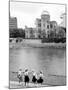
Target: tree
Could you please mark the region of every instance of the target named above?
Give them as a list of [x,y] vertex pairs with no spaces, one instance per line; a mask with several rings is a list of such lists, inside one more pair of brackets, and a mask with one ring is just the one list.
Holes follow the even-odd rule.
[[64,29],[60,28],[58,34],[58,38],[64,38],[65,37],[65,33]]
[[24,38],[25,38],[25,30],[21,29],[19,29],[19,37]]
[[9,30],[10,38],[16,38],[20,37],[21,38],[25,38],[25,31],[22,29],[11,29]]

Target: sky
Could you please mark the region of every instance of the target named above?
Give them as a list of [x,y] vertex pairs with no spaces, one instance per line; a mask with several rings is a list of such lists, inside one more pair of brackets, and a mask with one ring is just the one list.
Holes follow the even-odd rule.
[[41,18],[41,15],[43,11],[48,11],[50,15],[50,20],[53,21],[53,20],[57,22],[59,25],[62,21],[60,17],[62,13],[65,13],[65,5],[53,4],[49,4],[35,3],[21,2],[12,2],[11,0],[10,5],[10,16],[13,17],[17,17],[18,28],[25,28],[25,26],[31,27],[35,27],[36,25],[35,24],[36,18]]

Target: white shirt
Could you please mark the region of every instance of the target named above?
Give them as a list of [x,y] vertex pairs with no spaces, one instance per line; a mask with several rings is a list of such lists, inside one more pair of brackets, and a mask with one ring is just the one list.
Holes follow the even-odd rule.
[[28,75],[28,71],[24,73],[24,75]]
[[33,76],[35,76],[37,79],[37,75],[34,71]]
[[43,79],[43,73],[42,75],[40,72],[39,77],[42,77]]

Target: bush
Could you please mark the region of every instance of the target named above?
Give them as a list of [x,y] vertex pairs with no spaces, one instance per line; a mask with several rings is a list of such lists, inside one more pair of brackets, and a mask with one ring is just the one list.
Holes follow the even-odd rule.
[[19,38],[17,37],[21,38],[25,38],[25,31],[22,29],[11,29],[9,30],[10,38]]
[[44,38],[43,40],[42,38],[42,43],[61,43],[59,42],[64,43],[66,42],[66,38]]

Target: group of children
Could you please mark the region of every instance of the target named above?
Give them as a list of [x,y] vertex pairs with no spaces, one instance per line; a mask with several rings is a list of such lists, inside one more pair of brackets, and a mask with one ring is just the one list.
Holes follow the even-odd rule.
[[[23,71],[24,76],[24,80],[23,80],[22,75],[22,69],[19,69],[17,76],[19,80],[19,83],[23,81],[24,81],[25,83],[25,87],[30,81],[29,72],[27,68],[25,71],[24,73]],[[43,73],[40,71],[38,76],[37,73],[33,71],[31,72],[32,74],[32,81],[35,85],[35,83],[42,84],[43,82]]]

